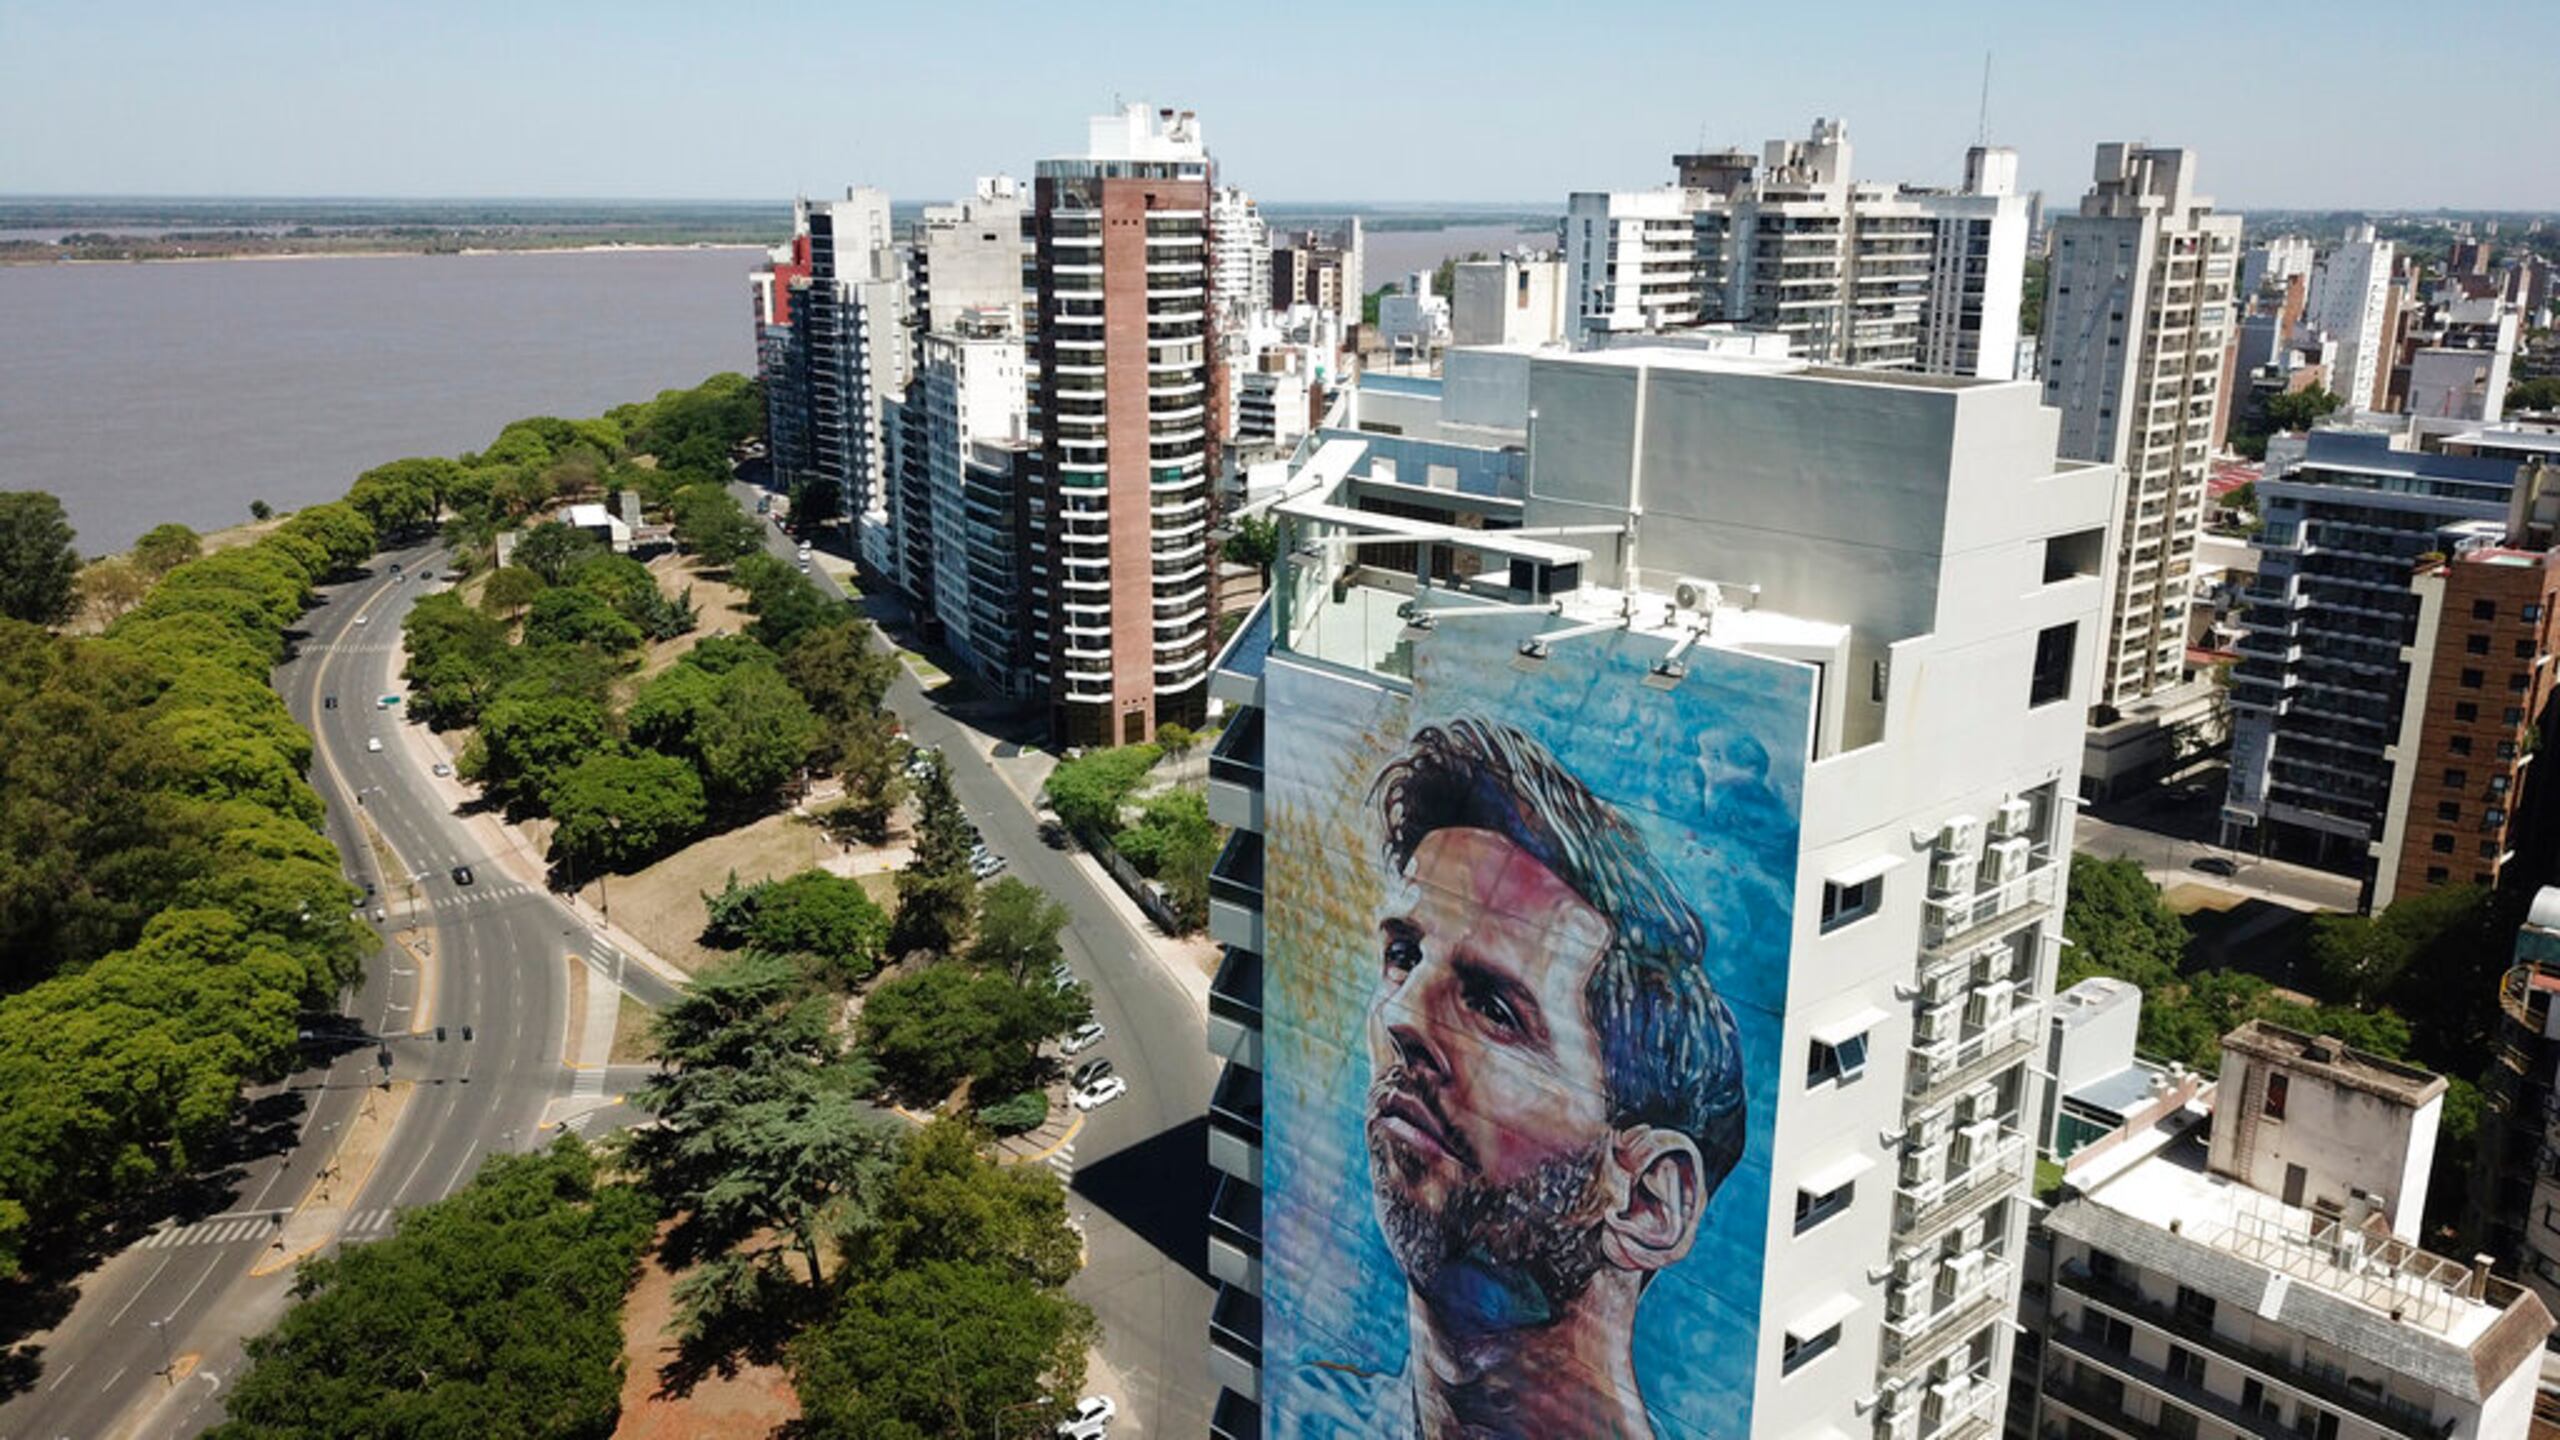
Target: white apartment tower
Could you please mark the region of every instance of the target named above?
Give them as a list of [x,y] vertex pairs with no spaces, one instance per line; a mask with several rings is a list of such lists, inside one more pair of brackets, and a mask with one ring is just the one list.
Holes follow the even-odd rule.
[[1268,307],[1271,288],[1271,233],[1251,195],[1239,187],[1221,186],[1212,193],[1210,204],[1211,293],[1223,317],[1230,319]]
[[1595,343],[1606,335],[1660,330],[1694,323],[1699,315],[1693,216],[1705,198],[1702,191],[1669,186],[1654,190],[1627,192],[1577,192],[1569,196],[1565,221],[1565,279],[1570,291],[1566,307],[1567,338],[1577,346]]
[[[862,532],[887,531],[890,508],[882,428],[883,404],[903,394],[911,373],[912,353],[907,336],[908,297],[904,255],[894,242],[887,193],[872,187],[849,188],[844,199],[808,205],[810,302],[806,316],[812,480],[833,486],[840,506]],[[866,532],[863,542],[878,548]]]
[[1020,620],[1017,560],[1005,516],[989,514],[970,473],[969,460],[979,445],[1025,441],[1027,402],[1025,348],[1015,308],[989,308],[959,315],[950,331],[925,335],[914,403],[921,411],[929,507],[918,528],[929,546],[930,603],[947,647],[976,675],[1002,693],[1012,688]]
[[[1442,1290],[1404,1179],[1525,1145],[1574,1093],[1574,1061],[1540,1058],[1500,1112],[1467,1111],[1460,1086],[1535,1027],[1625,1024],[1600,975],[1505,979],[1505,954],[1573,954],[1572,938],[1508,952],[1496,919],[1444,951],[1439,925],[1527,912],[1471,886],[1545,873],[1618,917],[1609,933],[1658,957],[1650,987],[1699,966],[1732,1019],[1705,1037],[1658,1012],[1625,1058],[1674,1056],[1722,1075],[1690,1144],[1651,1121],[1615,1121],[1619,1159],[1676,1152],[1686,1178],[1658,1225],[1615,1231],[1596,1288],[1645,1270],[1635,1334],[1631,1381],[1595,1396],[1614,1411],[1638,1396],[1669,1432],[1983,1440],[1999,1431],[2023,1249],[2044,1004],[2051,990],[2116,480],[2111,466],[2054,460],[2056,418],[2030,383],[1948,380],[1633,344],[1590,352],[1502,357],[1535,421],[1524,468],[1481,498],[1516,502],[1517,531],[1359,509],[1387,473],[1369,435],[1326,439],[1269,502],[1284,531],[1271,595],[1221,656],[1213,687],[1234,714],[1209,762],[1211,814],[1236,832],[1211,875],[1211,932],[1227,948],[1210,996],[1210,1048],[1228,1062],[1210,1106],[1215,1434],[1410,1434],[1409,1409],[1465,1397],[1417,1360],[1418,1329],[1550,1315],[1556,1292],[1478,1251],[1472,1287]],[[1393,837],[1434,822],[1469,827],[1451,846],[1500,845],[1520,815],[1561,815],[1574,840],[1529,825],[1502,866],[1454,872]],[[1597,1434],[1601,1413],[1539,1411],[1588,1376],[1562,1367],[1504,1392],[1534,1434]],[[1391,442],[1396,471],[1439,460],[1411,434]],[[1608,1079],[1609,1104],[1651,1078]]]
[[2187,150],[2108,142],[2097,147],[2095,182],[2076,212],[2051,221],[2051,259],[2042,339],[2044,403],[2061,410],[2060,454],[2118,465],[2124,480],[2108,638],[2100,658],[2097,700],[2113,707],[2172,688],[2183,680],[2190,584],[2205,512],[2206,482],[2222,395],[2224,349],[2230,332],[2241,217],[2214,213],[2210,201],[2194,192],[2195,156]]
[[2394,263],[2394,244],[2377,239],[2370,223],[2349,227],[2341,244],[2323,257],[2313,275],[2309,308],[2317,326],[2328,335],[2329,390],[2345,399],[2347,410],[2382,410],[2390,368],[2383,330],[2389,309]]

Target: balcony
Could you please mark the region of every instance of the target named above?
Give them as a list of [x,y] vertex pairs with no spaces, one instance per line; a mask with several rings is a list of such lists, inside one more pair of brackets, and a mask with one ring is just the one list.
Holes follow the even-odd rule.
[[1262,1006],[1263,978],[1261,957],[1252,951],[1231,947],[1225,949],[1210,989],[1207,1034],[1209,1052],[1226,1061],[1258,1070],[1262,1059]]
[[1250,707],[1237,716],[1222,733],[1208,760],[1207,802],[1211,820],[1233,829],[1260,832],[1263,828],[1263,711]]
[[1210,874],[1209,928],[1213,939],[1261,954],[1263,946],[1263,837],[1247,829],[1233,832],[1217,859]]
[[1210,1207],[1208,1230],[1209,1270],[1218,1281],[1255,1295],[1261,1294],[1262,1244],[1260,1192],[1256,1185],[1224,1174],[1217,1179]]
[[2021,1187],[2024,1170],[2020,1163],[2027,1153],[2025,1136],[2013,1133],[2002,1138],[1987,1157],[1972,1164],[1962,1174],[1933,1181],[1896,1185],[1895,1219],[1897,1246],[1924,1245],[1998,1196]]
[[2208,1320],[2179,1312],[2146,1297],[2134,1286],[2096,1276],[2080,1261],[2068,1261],[2056,1271],[2061,1289],[2287,1388],[2312,1402],[2356,1414],[2392,1433],[2414,1440],[2440,1440],[2451,1431],[2453,1421],[2438,1422],[2387,1401],[2379,1387],[2369,1390],[2357,1387],[2340,1372],[2313,1371],[2281,1353],[2264,1350],[2216,1330]]
[[1211,1440],[1261,1440],[1263,1432],[1261,1413],[1257,1404],[1233,1390],[1221,1390],[1210,1423]]
[[1995,1257],[1985,1263],[1979,1280],[1920,1314],[1884,1321],[1880,1338],[1883,1367],[1889,1376],[1904,1379],[1925,1369],[1939,1355],[1967,1341],[1983,1327],[2005,1317],[2010,1303],[2009,1287],[2014,1268],[2007,1260]]
[[1261,1303],[1258,1297],[1235,1287],[1222,1285],[1214,1302],[1210,1323],[1210,1377],[1225,1389],[1258,1405],[1260,1399],[1261,1329]]
[[2048,848],[2030,852],[2024,873],[1961,895],[1929,898],[1924,904],[1923,949],[1934,952],[1970,949],[2041,919],[2054,903],[2062,869]]

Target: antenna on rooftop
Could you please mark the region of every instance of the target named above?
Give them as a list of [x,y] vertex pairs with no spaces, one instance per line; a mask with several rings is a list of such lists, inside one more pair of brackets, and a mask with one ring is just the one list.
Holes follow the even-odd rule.
[[1988,100],[1991,72],[1992,53],[1986,49],[1978,113],[1977,146],[1987,145],[1987,120]]

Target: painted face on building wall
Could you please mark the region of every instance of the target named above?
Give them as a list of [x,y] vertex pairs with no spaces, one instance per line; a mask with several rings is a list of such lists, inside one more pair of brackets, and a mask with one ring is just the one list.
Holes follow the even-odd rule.
[[1636,831],[1524,734],[1495,723],[1464,719],[1422,730],[1375,783],[1381,850],[1390,874],[1376,936],[1377,972],[1365,1030],[1371,1070],[1364,1130],[1378,1223],[1409,1290],[1411,1344],[1407,1375],[1416,1429],[1434,1435],[1652,1434],[1630,1354],[1636,1309],[1652,1278],[1687,1255],[1711,1196],[1740,1153],[1744,1105],[1735,1023],[1704,972],[1704,927],[1662,876]]

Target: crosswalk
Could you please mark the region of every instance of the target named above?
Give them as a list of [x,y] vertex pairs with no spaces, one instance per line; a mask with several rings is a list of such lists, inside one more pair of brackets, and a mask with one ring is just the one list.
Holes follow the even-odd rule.
[[432,902],[433,908],[443,910],[485,906],[536,894],[534,887],[519,883],[499,883],[457,888],[437,895]]
[[1044,1162],[1058,1177],[1063,1185],[1072,1188],[1075,1176],[1074,1142],[1068,1141],[1047,1157]]
[[[281,1212],[262,1212],[252,1215],[222,1215],[185,1225],[163,1229],[139,1242],[135,1248],[142,1250],[166,1250],[271,1241],[281,1230]],[[366,1208],[352,1212],[339,1231],[343,1238],[369,1238],[387,1234],[394,1228],[398,1211],[394,1207]]]

